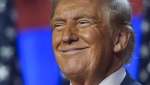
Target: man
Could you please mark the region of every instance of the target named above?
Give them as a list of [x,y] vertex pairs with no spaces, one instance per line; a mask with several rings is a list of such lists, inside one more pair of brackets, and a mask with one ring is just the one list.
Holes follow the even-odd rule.
[[122,66],[126,64],[130,61],[134,47],[135,40],[134,37],[134,33],[131,24],[131,8],[129,2],[126,0],[54,0],[53,3],[51,25],[53,29],[53,47],[56,59],[58,63],[60,68],[64,74],[70,81],[71,85],[140,85],[139,83],[132,79]]

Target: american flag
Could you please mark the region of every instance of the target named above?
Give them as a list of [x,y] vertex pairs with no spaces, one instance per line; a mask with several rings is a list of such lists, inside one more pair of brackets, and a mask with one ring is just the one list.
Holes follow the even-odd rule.
[[144,8],[143,7],[144,11],[144,14],[142,24],[142,38],[141,53],[141,57],[140,72],[139,79],[142,84],[145,85],[150,85],[150,0],[143,0]]
[[22,83],[20,75],[19,67],[17,63],[18,63],[17,55],[16,50],[16,34],[14,22],[15,18],[14,20],[15,15],[15,11],[12,4],[12,0],[0,0],[0,85],[22,85]]

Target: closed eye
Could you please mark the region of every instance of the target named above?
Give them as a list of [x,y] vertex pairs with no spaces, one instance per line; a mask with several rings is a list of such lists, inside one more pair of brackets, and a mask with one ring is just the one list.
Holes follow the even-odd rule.
[[63,24],[54,24],[53,29],[60,30],[64,28],[66,26]]
[[90,25],[90,22],[86,20],[83,20],[79,21],[77,25],[80,27],[85,27]]

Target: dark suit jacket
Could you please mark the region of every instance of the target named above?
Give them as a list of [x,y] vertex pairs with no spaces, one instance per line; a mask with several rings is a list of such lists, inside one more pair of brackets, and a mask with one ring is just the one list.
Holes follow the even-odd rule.
[[126,76],[122,83],[120,84],[123,85],[141,85],[141,84],[134,80],[126,70]]

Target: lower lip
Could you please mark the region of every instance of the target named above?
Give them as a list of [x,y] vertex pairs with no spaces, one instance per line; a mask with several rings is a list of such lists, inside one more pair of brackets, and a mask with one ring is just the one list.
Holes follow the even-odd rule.
[[63,55],[71,55],[69,56],[73,55],[76,55],[80,53],[81,52],[85,51],[87,48],[82,49],[74,50],[73,50],[62,52]]

